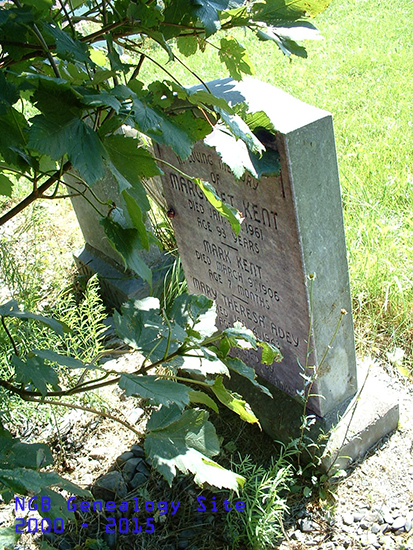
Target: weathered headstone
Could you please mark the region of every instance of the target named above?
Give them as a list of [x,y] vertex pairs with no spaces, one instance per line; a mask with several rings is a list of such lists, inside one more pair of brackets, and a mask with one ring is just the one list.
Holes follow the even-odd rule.
[[[304,388],[304,375],[311,377],[314,373],[313,366],[318,366],[308,405],[311,411],[324,418],[337,416],[357,390],[356,364],[347,261],[340,190],[332,120],[328,112],[310,106],[267,84],[248,79],[240,83],[225,79],[208,83],[209,89],[232,105],[246,101],[250,112],[264,111],[277,131],[274,137],[267,139],[266,148],[278,151],[281,166],[280,175],[257,178],[247,173],[238,181],[210,144],[231,148],[233,155],[245,156],[247,152],[244,144],[215,131],[203,142],[196,144],[190,157],[183,162],[169,148],[156,146],[156,154],[170,165],[162,165],[164,192],[171,214],[182,261],[191,292],[204,294],[216,301],[220,328],[240,321],[262,339],[274,343],[282,352],[285,360],[269,367],[260,363],[260,352],[249,351],[242,357],[268,384],[295,398]],[[198,186],[184,174],[211,182],[224,201],[241,211],[245,219],[238,236],[234,235],[228,222],[211,206]],[[275,405],[263,401],[262,394],[258,398],[264,428],[273,422]]]
[[[279,131],[270,147],[278,149],[282,170],[279,176],[256,178],[246,173],[239,182],[214,150],[203,143],[197,143],[188,160],[182,161],[170,150],[158,148],[159,155],[184,173],[201,178],[212,183],[223,200],[240,210],[245,218],[238,236],[233,233],[229,224],[209,203],[197,185],[169,167],[163,167],[164,189],[168,205],[175,213],[173,220],[180,253],[190,288],[194,293],[202,293],[216,300],[220,326],[227,326],[239,321],[252,330],[260,339],[271,342],[283,352],[284,362],[267,367],[261,364],[259,352],[250,352],[248,358],[260,375],[279,388],[293,396],[303,389],[303,369],[320,363],[338,324],[343,307],[348,311],[317,377],[311,392],[320,396],[310,398],[310,408],[322,417],[356,391],[356,367],[347,263],[340,192],[331,115],[318,109],[310,107],[280,91],[262,84],[254,94],[260,98],[259,104]],[[250,81],[236,86],[236,92],[245,93],[248,102],[255,83]],[[229,90],[222,94],[230,102],[232,95]],[[291,114],[280,123],[279,112],[284,118],[287,111]]]

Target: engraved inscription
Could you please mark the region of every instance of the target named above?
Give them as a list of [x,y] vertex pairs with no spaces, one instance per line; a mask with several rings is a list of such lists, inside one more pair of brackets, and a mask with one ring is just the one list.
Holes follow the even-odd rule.
[[193,181],[170,169],[165,169],[162,179],[168,206],[176,212],[173,221],[181,257],[191,291],[204,294],[217,302],[217,325],[223,328],[238,321],[252,330],[257,337],[280,348],[284,356],[282,364],[262,365],[260,351],[242,350],[242,358],[265,378],[280,388],[294,395],[304,386],[299,364],[305,364],[309,329],[308,322],[309,316],[298,234],[288,177],[264,177],[259,180],[246,173],[238,182],[230,170],[213,150],[198,142],[189,158],[184,161],[177,158],[171,150],[158,146],[159,156],[192,177],[199,177],[213,184],[220,197],[243,214],[244,218],[239,234],[235,235],[227,221],[210,205],[201,189]]

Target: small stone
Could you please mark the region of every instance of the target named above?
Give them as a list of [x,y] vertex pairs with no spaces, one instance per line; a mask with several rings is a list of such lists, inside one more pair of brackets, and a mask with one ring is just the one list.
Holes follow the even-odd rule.
[[303,520],[299,520],[298,524],[300,529],[303,533],[309,533],[313,531],[314,526],[312,521],[307,519],[301,519]]
[[380,516],[379,512],[375,511],[371,511],[367,512],[364,518],[367,521],[371,523],[378,522],[381,516]]
[[390,513],[386,512],[383,516],[384,522],[390,525],[392,525],[394,520],[393,516]]
[[370,523],[364,519],[360,522],[360,524],[359,525],[361,529],[366,530],[368,530],[370,526]]
[[406,518],[402,516],[398,516],[398,517],[394,519],[394,521],[392,525],[392,529],[393,531],[397,531],[404,528],[406,522]]
[[128,460],[134,457],[134,456],[133,452],[129,451],[127,451],[118,456],[116,460],[116,464],[119,466],[121,466]]
[[136,471],[141,473],[147,477],[151,476],[150,475],[150,473],[144,461],[142,459],[140,463],[139,462],[136,468]]
[[116,471],[111,471],[106,474],[96,481],[95,484],[92,488],[92,492],[96,499],[100,499],[106,501],[120,499],[126,497],[127,492],[127,488],[124,480],[120,472]]
[[342,518],[343,524],[348,526],[352,524],[354,520],[354,517],[352,513],[346,513],[342,515]]
[[122,474],[126,481],[126,482],[130,482],[134,475],[138,465],[143,460],[140,458],[135,458],[135,457],[127,460],[124,465],[122,469]]
[[294,540],[296,540],[300,542],[304,542],[305,538],[304,534],[298,529],[297,529],[292,533],[291,538]]
[[145,453],[144,449],[140,446],[136,444],[131,447],[131,451],[132,451],[135,457],[140,458],[145,458]]
[[373,523],[373,525],[371,527],[371,532],[374,534],[376,534],[380,532],[380,525],[377,523]]
[[365,514],[362,512],[357,512],[353,514],[354,522],[358,522],[362,520]]
[[405,528],[405,532],[409,533],[412,528],[412,521],[411,519],[407,519],[404,527]]
[[140,472],[137,472],[134,476],[130,482],[131,487],[134,488],[140,487],[142,485],[147,482],[148,479],[149,478]]
[[405,533],[404,527],[400,529],[399,529],[394,532],[394,535],[397,536]]

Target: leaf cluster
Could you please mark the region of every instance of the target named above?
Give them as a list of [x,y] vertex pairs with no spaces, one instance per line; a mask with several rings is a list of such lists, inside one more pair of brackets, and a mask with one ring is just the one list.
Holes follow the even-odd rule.
[[[114,317],[117,332],[127,344],[141,353],[144,358],[142,365],[134,373],[118,372],[47,349],[22,350],[11,338],[14,350],[10,360],[10,378],[0,380],[0,386],[28,401],[68,406],[63,398],[117,383],[126,395],[147,399],[156,407],[148,423],[145,441],[145,449],[153,464],[170,484],[178,471],[194,474],[196,483],[236,489],[242,481],[241,477],[222,468],[213,458],[220,450],[219,441],[206,409],[218,412],[218,405],[224,406],[236,413],[246,422],[257,423],[258,419],[243,398],[226,387],[225,382],[233,371],[249,380],[258,390],[270,395],[267,389],[255,380],[255,372],[231,353],[237,348],[262,348],[262,361],[267,364],[281,360],[281,353],[271,345],[257,340],[252,332],[238,323],[233,327],[218,331],[215,326],[216,313],[214,303],[204,296],[181,294],[167,310],[161,309],[158,299],[150,298],[127,302]],[[64,324],[43,316],[20,311],[14,301],[0,307],[3,326],[7,330],[6,320],[12,318],[24,320],[33,319],[61,334],[68,329]],[[83,372],[79,379],[62,376],[62,368]],[[13,455],[8,455],[15,468]],[[42,446],[42,455],[49,456]]]
[[[0,10],[0,194],[11,196],[13,184],[11,175],[26,178],[32,189],[26,198],[0,217],[0,225],[10,219],[34,200],[64,197],[63,176],[73,172],[85,193],[109,170],[119,185],[120,204],[114,205],[110,197],[97,208],[107,237],[129,267],[151,285],[151,273],[138,252],[156,241],[145,225],[149,204],[143,184],[144,180],[161,173],[161,166],[148,145],[150,141],[171,147],[178,157],[187,158],[195,142],[206,137],[219,121],[229,136],[244,143],[258,159],[266,157],[265,148],[246,121],[251,117],[248,108],[237,112],[223,99],[215,97],[204,82],[198,91],[186,89],[168,68],[160,64],[151,55],[153,44],[167,52],[169,60],[185,64],[181,59],[207,47],[217,48],[220,61],[234,80],[254,72],[245,47],[229,32],[241,26],[261,39],[272,41],[286,54],[305,55],[305,51],[295,40],[317,37],[317,31],[307,19],[326,7],[329,0],[196,0],[192,2],[181,0],[65,0],[57,4],[50,0],[15,0],[2,3]],[[147,64],[156,64],[159,76],[145,86],[143,77]],[[197,181],[213,204],[223,204],[208,182]],[[239,230],[240,221],[229,206],[222,207],[235,231]],[[236,175],[240,177],[248,164],[244,162],[237,168]],[[267,164],[276,163],[276,159],[267,158]],[[216,41],[210,41],[220,31]]]

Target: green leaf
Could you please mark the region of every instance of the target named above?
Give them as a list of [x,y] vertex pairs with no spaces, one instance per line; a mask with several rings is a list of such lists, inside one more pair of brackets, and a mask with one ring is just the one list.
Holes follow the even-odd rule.
[[53,0],[21,0],[21,4],[31,6],[39,10],[49,10],[53,5]]
[[[56,43],[56,52],[60,58],[72,62],[76,61],[81,63],[85,63],[91,65],[93,64],[89,56],[87,45],[81,41],[73,39],[67,32],[62,30],[58,27],[47,23],[43,23],[43,29],[45,33],[53,37]],[[70,30],[70,26],[66,27]]]
[[112,108],[118,114],[121,107],[120,101],[112,94],[108,92],[103,91],[99,93],[94,93],[90,91],[90,93],[85,93],[85,89],[82,101],[84,104],[93,107],[100,107],[98,106],[108,107]]
[[143,3],[135,4],[131,3],[128,8],[127,12],[127,16],[133,21],[138,21],[140,26],[147,29],[153,27],[158,26],[163,19],[163,14],[159,7],[157,3],[151,5],[147,5]]
[[180,367],[181,370],[192,374],[206,376],[210,374],[221,374],[229,377],[229,371],[225,364],[212,352],[210,350],[207,356],[204,354],[202,349],[191,350],[191,356],[183,356],[183,363]]
[[28,164],[17,151],[19,149],[24,150],[26,146],[26,131],[28,127],[28,123],[22,114],[12,107],[6,113],[0,117],[0,125],[1,129],[0,136],[0,155],[10,165],[23,169],[28,169]]
[[75,117],[81,118],[82,112],[81,98],[79,93],[64,80],[42,77],[38,75],[31,75],[27,82],[34,86],[37,85],[37,88],[33,95],[32,101],[38,110],[50,120],[57,121],[64,123]]
[[78,117],[57,121],[42,115],[37,115],[32,120],[32,125],[29,132],[29,145],[41,153],[48,155],[55,160],[61,159],[66,154],[73,165],[87,182],[91,184],[104,177],[104,166],[102,158],[106,153],[97,134]]
[[184,56],[188,57],[196,53],[198,46],[198,41],[191,36],[187,37],[183,36],[179,36],[176,42],[179,50]]
[[215,96],[211,93],[205,90],[198,90],[194,92],[187,90],[188,94],[186,96],[190,102],[196,105],[201,104],[211,105],[219,108],[228,113],[233,113],[233,109],[229,106],[227,102],[224,98],[220,98]]
[[225,123],[231,131],[234,136],[241,139],[245,142],[251,152],[261,154],[265,151],[265,147],[263,145],[256,137],[246,123],[236,114],[232,115],[228,113],[221,109],[217,109]]
[[261,341],[257,341],[257,345],[262,348],[262,354],[261,363],[268,365],[272,365],[275,361],[280,362],[283,358],[282,354],[278,348],[270,343],[265,342]]
[[211,389],[222,404],[240,416],[241,419],[249,423],[258,423],[259,421],[247,403],[236,394],[225,388],[223,384],[223,377],[218,376],[211,387]]
[[133,395],[150,399],[153,404],[169,406],[175,404],[182,410],[189,402],[189,394],[191,390],[189,387],[170,380],[162,379],[156,376],[148,375],[144,375],[122,374],[118,385],[123,389],[128,396]]
[[199,391],[192,391],[190,392],[189,393],[189,398],[191,403],[194,403],[203,404],[207,406],[213,410],[214,412],[218,414],[219,412],[218,408],[216,404],[213,400],[213,399],[203,392]]
[[40,391],[43,396],[47,393],[47,384],[49,384],[56,390],[60,389],[58,385],[59,381],[59,377],[53,368],[45,364],[41,358],[35,356],[31,357],[29,355],[25,362],[15,355],[12,358],[12,363],[15,368],[17,382],[27,385],[31,382],[38,391]]
[[[235,322],[233,326],[227,328],[222,331],[223,335],[229,338],[232,346],[244,348],[257,348],[257,340],[253,332],[245,327],[239,322]],[[243,342],[248,343],[244,346]]]
[[75,358],[66,355],[62,355],[58,353],[51,350],[41,350],[33,349],[32,352],[37,356],[41,358],[65,367],[72,369],[76,369],[80,368],[85,369],[91,369],[98,368],[93,365],[89,364],[85,364],[81,361]]
[[13,182],[3,174],[0,174],[0,195],[5,196],[11,197],[12,194]]
[[0,316],[11,317],[27,320],[32,319],[37,321],[52,329],[55,332],[60,335],[63,336],[65,332],[70,332],[69,327],[64,323],[51,318],[36,314],[19,310],[17,302],[14,300],[12,300],[0,306]]
[[[143,248],[149,251],[149,243],[148,232],[146,228],[144,219],[142,211],[138,202],[139,198],[138,193],[135,194],[135,189],[127,190],[126,189],[122,191],[121,196],[132,224],[138,231],[141,242]],[[134,193],[138,200],[135,199]]]
[[178,124],[174,124],[174,118],[180,121],[179,117],[167,116],[160,112],[150,107],[138,98],[134,98],[133,103],[133,117],[140,131],[149,136],[158,143],[170,146],[182,159],[186,158],[190,155],[192,146],[196,140],[191,139],[189,134],[190,128],[184,129]]
[[241,376],[249,380],[258,390],[272,398],[273,397],[270,391],[264,386],[258,383],[255,378],[256,374],[254,369],[248,366],[242,361],[239,358],[227,357],[225,359],[225,363],[229,369],[235,372]]
[[203,295],[196,295],[184,293],[178,296],[172,303],[167,313],[170,319],[175,321],[177,324],[187,328],[195,328],[199,332],[200,336],[208,337],[216,331],[215,323],[216,317],[216,306],[212,300]]
[[118,182],[120,191],[121,192],[125,189],[133,188],[138,196],[141,210],[148,211],[150,207],[146,192],[140,178],[149,178],[160,174],[161,173],[152,155],[147,150],[142,147],[138,147],[138,140],[120,135],[113,135],[105,138],[104,143],[109,161],[109,167]]
[[148,432],[145,441],[145,450],[152,463],[171,485],[178,469],[185,474],[191,471],[195,476],[195,482],[200,485],[206,483],[219,488],[225,488],[238,491],[239,486],[244,483],[245,479],[230,471],[223,468],[215,462],[210,459],[219,453],[219,442],[214,427],[208,420],[208,415],[206,411],[193,409],[184,411],[179,417],[177,413],[177,407],[173,407],[171,412],[167,411],[169,422],[165,426],[165,413],[163,406],[160,411],[153,413],[147,426]]
[[205,29],[205,33],[207,37],[218,31],[221,27],[219,13],[217,12],[237,7],[243,4],[244,0],[193,0],[191,3],[192,7],[192,11],[197,18],[202,22]]
[[[109,70],[105,69],[102,69],[95,71],[91,80],[90,79],[90,83],[94,86],[101,84],[111,78],[117,75],[116,71]],[[99,51],[101,50],[94,50],[94,52],[100,52],[103,57],[106,61],[105,55]],[[92,55],[93,57],[93,53],[92,51]]]
[[29,444],[20,442],[18,439],[10,438],[10,433],[6,431],[6,435],[0,434],[0,469],[6,469],[12,467],[22,467],[32,469],[37,469],[53,464],[53,457],[47,445],[39,443],[35,444]]
[[275,42],[280,49],[285,55],[289,56],[293,54],[300,57],[306,58],[307,54],[306,49],[295,42],[295,41],[285,38],[277,33],[277,29],[275,28],[273,29],[268,26],[265,30],[259,29],[256,33],[258,38],[263,41],[271,40]]
[[205,142],[208,145],[215,148],[218,154],[221,156],[223,163],[230,167],[236,178],[241,178],[245,171],[248,170],[254,177],[259,178],[258,174],[251,159],[251,154],[243,141],[237,140],[231,135],[223,124],[218,123],[211,134],[206,137]]
[[235,38],[232,37],[228,38],[221,38],[220,45],[219,58],[226,66],[232,78],[236,80],[242,80],[242,73],[250,75],[254,74],[254,69],[246,50]]
[[29,493],[39,494],[43,488],[52,486],[59,487],[71,493],[88,498],[91,497],[90,492],[81,488],[67,480],[61,478],[58,474],[51,472],[39,472],[22,468],[15,468],[13,469],[0,469],[0,482],[18,494],[25,495]]
[[186,331],[180,326],[171,320],[167,324],[164,318],[159,312],[159,301],[154,298],[149,298],[142,300],[129,301],[121,307],[122,314],[115,313],[114,318],[116,328],[119,335],[130,345],[134,347],[142,353],[150,361],[157,361],[165,358],[166,355],[173,353],[180,347],[187,337]]
[[6,115],[7,111],[13,104],[17,102],[20,97],[18,90],[15,85],[7,81],[5,75],[2,70],[0,73],[0,115]]
[[105,234],[113,248],[121,255],[125,263],[125,267],[129,267],[139,276],[152,287],[152,272],[143,260],[139,254],[139,250],[143,249],[143,245],[138,230],[134,228],[124,228],[117,222],[109,218],[102,218],[99,223],[104,227]]
[[228,220],[234,233],[238,235],[240,231],[243,219],[241,212],[235,208],[226,203],[219,197],[214,188],[210,183],[204,181],[199,178],[194,178],[194,180],[203,192],[206,198],[210,203],[224,218]]
[[15,525],[5,528],[0,529],[0,547],[4,550],[14,549],[16,543],[19,539],[21,535],[20,533],[16,533],[15,529]]
[[309,16],[314,17],[326,9],[332,0],[266,0],[265,2],[256,2],[252,7],[252,19],[255,21],[262,21],[271,24],[276,24],[283,20],[295,20],[304,16]]
[[75,518],[74,511],[68,510],[67,501],[61,494],[54,491],[46,487],[44,487],[37,496],[42,497],[48,497],[50,505],[50,510],[43,510],[39,507],[38,511],[41,516],[53,520],[60,518],[64,519],[65,521],[74,520]]

